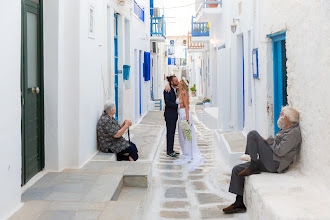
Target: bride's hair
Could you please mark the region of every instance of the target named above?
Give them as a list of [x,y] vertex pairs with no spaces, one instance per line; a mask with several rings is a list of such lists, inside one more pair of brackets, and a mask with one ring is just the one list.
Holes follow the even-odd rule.
[[185,77],[183,77],[182,80],[181,86],[183,91],[185,91],[187,95],[188,99],[188,105],[190,104],[189,91],[189,80],[185,79]]

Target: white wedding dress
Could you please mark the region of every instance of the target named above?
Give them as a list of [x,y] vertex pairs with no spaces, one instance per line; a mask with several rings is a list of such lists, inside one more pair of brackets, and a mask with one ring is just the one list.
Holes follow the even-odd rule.
[[191,127],[191,131],[192,141],[188,141],[183,132],[180,123],[183,120],[187,120],[185,108],[180,108],[180,102],[178,97],[175,102],[179,105],[178,110],[179,119],[178,124],[178,133],[180,146],[183,154],[175,161],[174,162],[175,165],[182,165],[187,164],[187,168],[189,172],[194,172],[197,167],[201,166],[204,162],[204,158],[201,153],[198,147],[195,133],[195,129],[193,123],[192,117],[190,111],[189,112],[189,118]]

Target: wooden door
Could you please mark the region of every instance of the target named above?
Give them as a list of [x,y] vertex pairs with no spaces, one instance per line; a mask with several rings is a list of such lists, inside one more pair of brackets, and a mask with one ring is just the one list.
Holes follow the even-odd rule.
[[44,142],[43,109],[43,93],[42,48],[42,23],[40,10],[42,4],[37,0],[22,0],[22,38],[21,71],[21,84],[22,106],[22,186],[36,174],[44,168]]

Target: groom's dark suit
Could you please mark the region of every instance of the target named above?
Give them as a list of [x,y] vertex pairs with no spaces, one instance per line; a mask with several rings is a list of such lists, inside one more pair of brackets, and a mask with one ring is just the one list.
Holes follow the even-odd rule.
[[176,103],[176,95],[174,90],[171,86],[171,91],[169,92],[164,91],[165,108],[165,112],[164,114],[166,123],[167,131],[167,154],[169,154],[173,153],[174,137],[175,136],[176,124],[178,118],[178,114],[177,112],[178,106]]

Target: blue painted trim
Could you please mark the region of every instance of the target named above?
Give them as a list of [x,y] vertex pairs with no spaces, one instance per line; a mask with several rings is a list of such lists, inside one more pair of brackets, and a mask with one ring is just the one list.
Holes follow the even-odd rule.
[[141,70],[142,64],[141,66],[142,60],[142,53],[143,52],[139,51],[139,114],[142,115],[142,92],[141,88],[142,86],[142,82],[141,78],[142,78]]
[[164,17],[164,15],[161,17],[152,17],[151,20],[151,27],[150,25],[151,31],[151,36],[160,36],[165,38],[166,40],[166,25]]
[[145,14],[144,7],[143,9],[140,5],[139,6],[135,0],[134,1],[134,14],[143,22],[144,22]]
[[245,126],[245,77],[244,62],[244,37],[242,34],[242,53],[243,65],[242,69],[243,67],[243,129]]
[[209,33],[208,22],[194,22],[194,17],[192,17],[192,28],[191,35],[192,37],[209,36]]
[[118,116],[119,108],[118,103],[119,105],[118,98],[118,89],[119,83],[118,78],[119,80],[118,73],[118,15],[114,14],[115,22],[116,27],[114,35],[114,59],[115,65],[114,63],[115,71],[115,81],[114,79],[115,87],[115,96],[116,112],[115,116],[116,120],[118,120]]
[[[259,78],[259,74],[258,61],[258,48],[254,48],[256,49],[253,49],[252,53],[252,64],[253,78],[257,79]],[[254,61],[253,57],[256,56],[256,63],[253,62]],[[255,72],[254,68],[255,70],[254,66],[256,66],[256,72]]]
[[[279,128],[276,123],[280,114],[282,107],[287,103],[284,103],[285,96],[286,90],[284,81],[285,79],[285,71],[283,71],[283,59],[285,55],[283,50],[282,49],[282,45],[284,42],[286,38],[286,33],[284,32],[280,32],[269,36],[273,38],[273,67],[274,99],[274,132],[276,135],[279,130]],[[285,67],[286,69],[286,64]]]
[[153,16],[154,14],[154,0],[150,0],[150,16]]
[[274,42],[275,41],[281,41],[286,39],[286,31],[279,31],[281,32],[277,32],[272,34],[267,35],[268,38],[272,38]]

